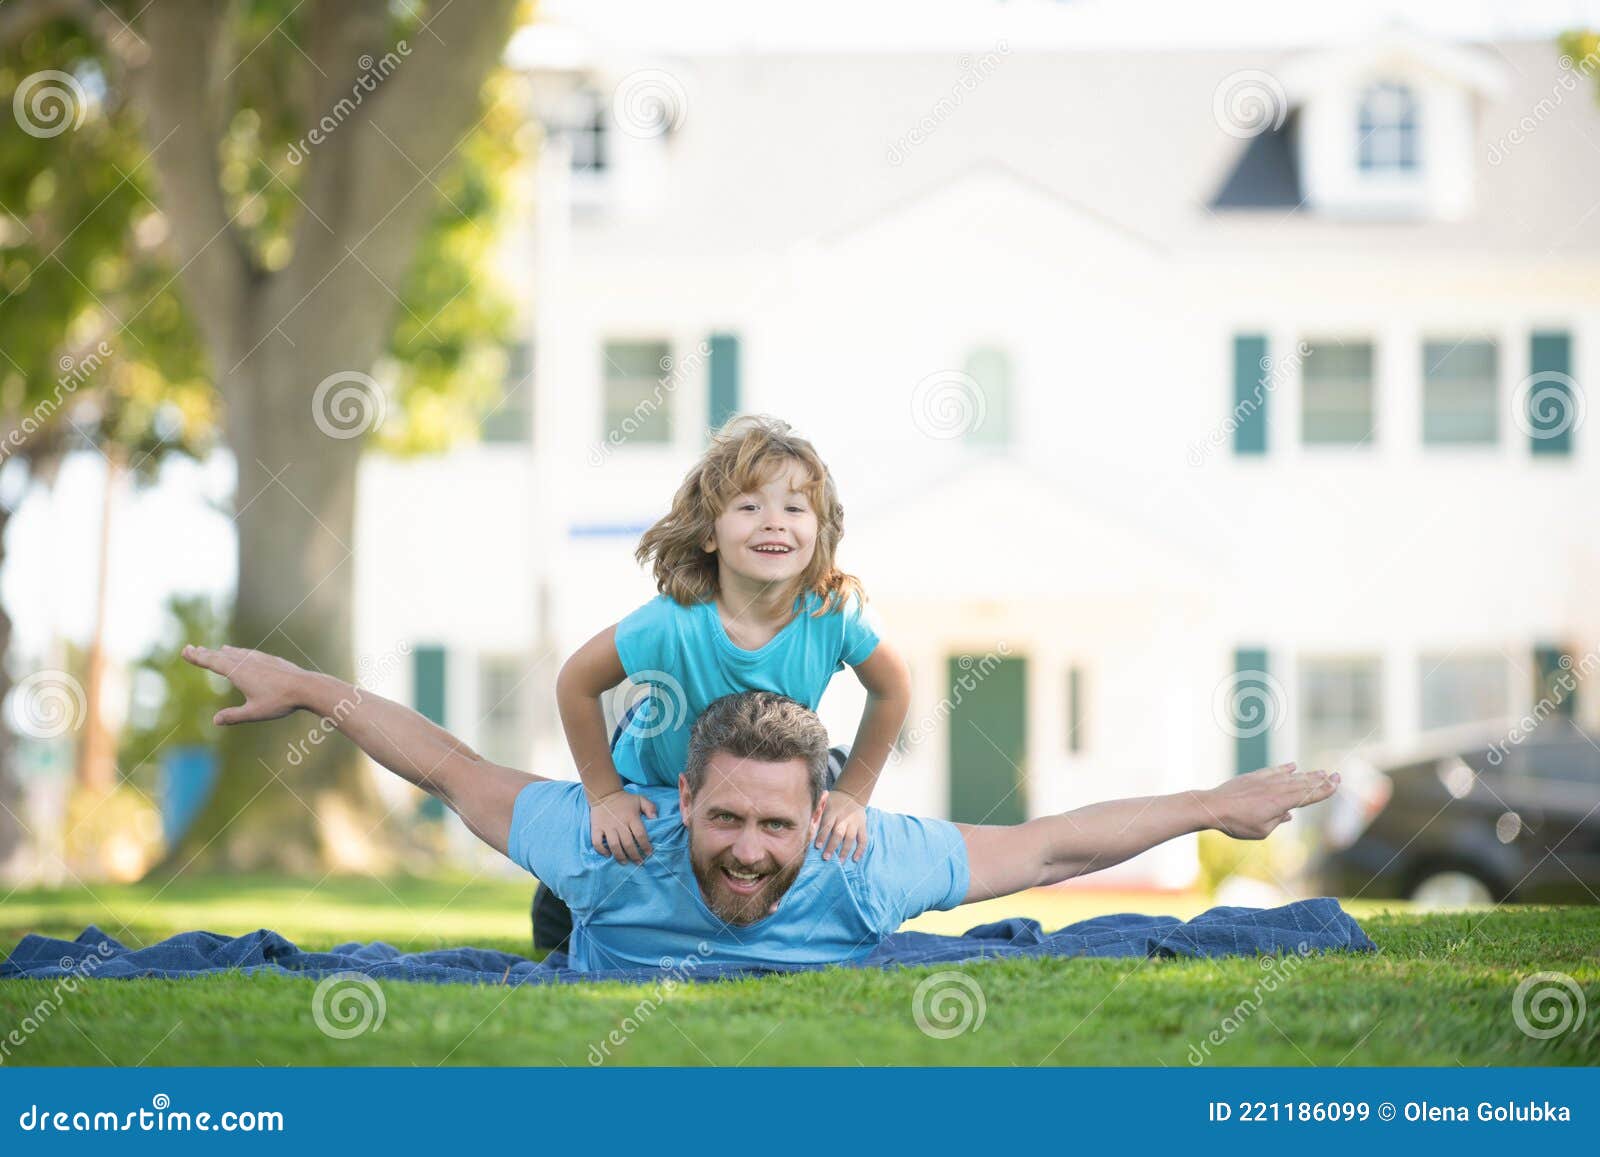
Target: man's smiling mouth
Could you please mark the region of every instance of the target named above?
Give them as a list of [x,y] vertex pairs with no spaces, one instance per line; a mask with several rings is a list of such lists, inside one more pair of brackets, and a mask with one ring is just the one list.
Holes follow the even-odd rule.
[[764,873],[747,873],[723,866],[718,869],[722,872],[725,883],[734,891],[745,895],[754,893],[760,886],[766,877]]

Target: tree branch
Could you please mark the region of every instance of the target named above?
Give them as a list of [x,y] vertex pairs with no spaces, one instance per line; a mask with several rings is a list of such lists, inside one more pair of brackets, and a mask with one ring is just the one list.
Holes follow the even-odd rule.
[[229,57],[218,49],[218,38],[227,30],[227,7],[208,0],[164,0],[147,8],[141,24],[149,49],[146,59],[129,73],[146,113],[146,135],[161,184],[161,202],[170,226],[189,304],[209,337],[212,350],[233,351],[240,336],[234,332],[243,293],[256,271],[243,238],[229,217],[218,178],[219,127],[229,110],[215,107],[214,95],[222,86],[216,63]]
[[[320,146],[305,186],[306,205],[341,239],[335,253],[326,244],[326,230],[314,219],[300,221],[294,254],[320,255],[329,267],[346,256],[343,245],[351,245],[369,270],[396,294],[439,195],[433,185],[442,178],[451,154],[476,124],[483,81],[495,70],[510,34],[516,0],[450,0],[430,6],[428,27],[406,37],[406,55]],[[344,81],[330,87],[328,106],[312,115],[320,118],[342,97],[348,97],[361,70],[352,66],[364,52],[378,60],[397,46],[386,43],[369,18],[356,14],[339,30],[324,30],[318,38],[318,65]]]

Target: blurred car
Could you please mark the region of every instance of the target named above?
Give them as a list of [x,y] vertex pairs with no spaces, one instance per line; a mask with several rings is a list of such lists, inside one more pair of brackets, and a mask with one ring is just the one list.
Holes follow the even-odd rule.
[[1600,739],[1556,716],[1513,744],[1510,727],[1476,732],[1471,743],[1458,731],[1430,752],[1400,758],[1376,756],[1351,759],[1340,765],[1343,782],[1324,821],[1324,853],[1311,869],[1323,893],[1348,897],[1409,899],[1429,908],[1500,902],[1600,903]]

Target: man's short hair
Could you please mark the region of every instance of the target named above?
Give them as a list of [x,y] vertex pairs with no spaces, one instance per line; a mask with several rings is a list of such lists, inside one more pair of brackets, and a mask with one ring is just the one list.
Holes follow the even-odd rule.
[[827,730],[815,713],[791,698],[767,691],[749,691],[723,696],[712,702],[693,724],[684,773],[691,797],[702,787],[709,758],[717,752],[769,762],[783,762],[800,758],[806,765],[811,802],[814,809],[827,787],[829,747]]

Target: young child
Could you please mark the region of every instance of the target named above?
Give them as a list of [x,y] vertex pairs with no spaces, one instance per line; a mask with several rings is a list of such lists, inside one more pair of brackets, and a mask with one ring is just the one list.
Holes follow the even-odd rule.
[[[654,804],[624,784],[675,786],[687,755],[689,733],[697,716],[719,696],[752,689],[776,691],[815,709],[833,674],[850,664],[868,692],[868,702],[846,764],[832,788],[815,844],[826,857],[864,854],[867,839],[864,808],[907,715],[910,675],[902,658],[864,619],[861,584],[834,565],[844,514],[831,475],[811,444],[771,417],[745,416],[729,420],[681,485],[668,512],[643,535],[635,556],[652,569],[660,595],[584,644],[563,666],[555,688],[561,719],[590,804],[592,844],[598,852],[638,864],[652,852],[641,818],[655,817]],[[650,686],[650,697],[624,722],[613,750],[605,730],[602,696],[627,678]]]

